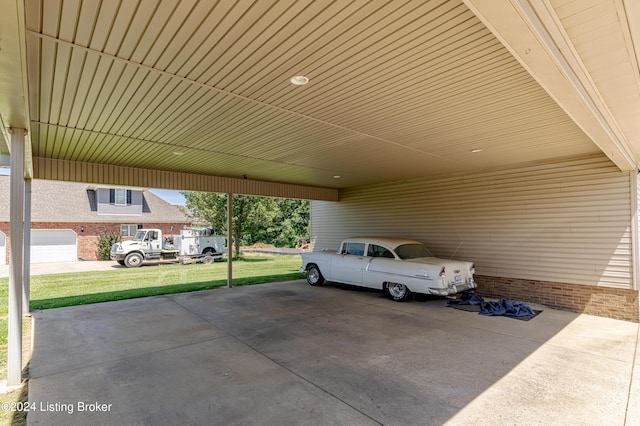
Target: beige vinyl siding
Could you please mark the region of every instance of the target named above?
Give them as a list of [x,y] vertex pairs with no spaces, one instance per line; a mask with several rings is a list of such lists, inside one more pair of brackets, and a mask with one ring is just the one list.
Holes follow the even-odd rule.
[[426,243],[437,256],[464,259],[476,262],[477,273],[483,275],[626,288],[632,288],[631,182],[628,172],[620,172],[604,155],[509,170],[503,170],[434,179],[415,180],[362,187],[341,191],[341,202],[313,201],[311,205],[311,234],[314,250],[336,249],[342,238],[355,235],[380,235],[413,238]]

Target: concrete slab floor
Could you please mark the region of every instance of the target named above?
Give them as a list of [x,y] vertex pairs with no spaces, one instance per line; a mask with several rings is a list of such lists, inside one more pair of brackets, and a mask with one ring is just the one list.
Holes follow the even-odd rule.
[[499,317],[487,317],[448,308],[444,299],[433,298],[405,303],[391,302],[378,293],[334,285],[313,288],[302,281],[296,281],[155,297],[35,312],[34,352],[30,367],[29,400],[34,408],[27,417],[30,425],[138,424],[147,425],[199,424],[242,425],[252,424],[425,425],[539,424],[640,425],[640,363],[638,355],[638,324],[547,309],[529,322]]

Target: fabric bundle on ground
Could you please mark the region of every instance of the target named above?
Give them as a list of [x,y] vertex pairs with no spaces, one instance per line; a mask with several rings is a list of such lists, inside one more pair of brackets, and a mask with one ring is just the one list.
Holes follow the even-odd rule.
[[469,292],[463,292],[460,297],[460,299],[452,299],[448,301],[448,305],[480,305],[480,307],[484,307],[484,302],[483,298],[473,293]]
[[480,315],[495,316],[523,317],[535,315],[534,310],[524,303],[516,303],[506,298],[502,298],[497,302],[490,301],[485,303],[484,309],[480,311]]
[[517,319],[528,320],[533,318],[543,311],[535,311],[525,303],[516,303],[508,299],[503,298],[498,301],[493,301],[485,302],[481,296],[471,292],[463,292],[459,299],[452,299],[447,302],[449,306],[454,308],[472,312],[477,312],[482,315],[489,316],[504,316]]

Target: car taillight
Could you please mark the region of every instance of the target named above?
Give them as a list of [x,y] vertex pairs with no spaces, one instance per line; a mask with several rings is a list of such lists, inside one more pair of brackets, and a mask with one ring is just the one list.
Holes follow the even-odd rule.
[[445,267],[443,266],[439,275],[444,278],[446,275]]
[[473,263],[470,268],[470,273],[474,274],[475,272],[475,263]]

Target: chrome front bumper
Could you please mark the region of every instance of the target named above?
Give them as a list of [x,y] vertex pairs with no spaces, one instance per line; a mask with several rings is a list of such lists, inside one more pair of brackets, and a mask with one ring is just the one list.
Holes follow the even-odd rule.
[[126,253],[122,251],[120,251],[117,245],[113,245],[110,251],[110,259],[113,260],[118,261],[122,260],[126,257]]

